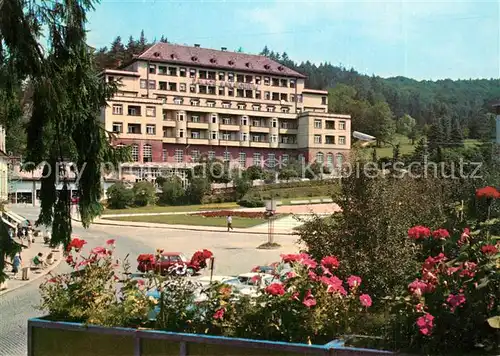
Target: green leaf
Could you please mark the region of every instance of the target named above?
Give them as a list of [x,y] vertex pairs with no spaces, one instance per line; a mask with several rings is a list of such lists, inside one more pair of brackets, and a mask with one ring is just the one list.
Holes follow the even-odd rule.
[[487,320],[488,324],[493,328],[500,329],[500,316],[495,316],[488,319]]

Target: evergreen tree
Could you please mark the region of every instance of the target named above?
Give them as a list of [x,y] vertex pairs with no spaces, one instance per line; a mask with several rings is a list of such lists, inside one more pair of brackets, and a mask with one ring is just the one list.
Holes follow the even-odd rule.
[[447,142],[446,138],[446,134],[444,133],[443,126],[440,122],[436,122],[430,126],[428,134],[428,143],[430,151],[433,152],[439,147],[443,146]]
[[443,147],[447,147],[451,145],[452,143],[451,139],[452,121],[450,117],[446,116],[439,120],[439,124],[441,125],[441,129],[443,133]]
[[146,50],[147,46],[148,45],[147,40],[144,33],[144,30],[141,30],[140,39],[139,37],[138,44],[138,52],[141,53]]
[[268,57],[270,55],[270,51],[267,45],[266,44],[264,48],[261,52],[260,55],[262,55]]
[[412,159],[413,161],[417,161],[421,163],[423,163],[428,160],[429,154],[429,149],[426,137],[421,137],[419,141],[417,143],[415,147],[415,149],[412,155]]
[[[23,120],[23,112],[14,98],[19,84],[29,79],[32,86],[30,110],[27,114],[27,149],[26,160],[38,164],[46,162],[40,192],[41,207],[37,225],[52,226],[51,246],[65,245],[70,241],[72,228],[71,223],[68,177],[60,176],[56,168],[59,162],[75,162],[80,179],[78,184],[79,212],[84,227],[88,227],[92,220],[102,212],[101,199],[101,163],[113,162],[116,168],[120,161],[129,160],[128,150],[112,148],[109,143],[110,137],[101,125],[100,112],[104,103],[116,92],[116,84],[103,82],[96,71],[94,56],[86,42],[86,13],[95,7],[94,1],[40,2],[35,8],[32,3],[16,0],[3,0],[0,21],[0,74],[8,72],[8,76],[0,78],[0,107],[9,108],[7,115],[11,120]],[[41,28],[48,31],[48,42],[43,38],[45,50],[41,51],[42,45],[39,41],[42,37]],[[0,231],[2,246],[8,237],[4,231]],[[119,37],[113,46],[117,54],[121,41]],[[0,258],[0,272],[4,269],[3,258]],[[56,190],[56,183],[61,183],[62,189]]]
[[463,132],[460,126],[458,119],[454,119],[453,122],[450,135],[450,146],[453,147],[461,147],[464,145]]
[[113,65],[118,66],[125,60],[125,48],[123,44],[120,36],[117,36],[113,42],[111,43],[110,54],[110,58],[112,64],[113,62]]
[[166,38],[163,34],[160,39],[160,43],[168,43],[168,41],[167,36]]

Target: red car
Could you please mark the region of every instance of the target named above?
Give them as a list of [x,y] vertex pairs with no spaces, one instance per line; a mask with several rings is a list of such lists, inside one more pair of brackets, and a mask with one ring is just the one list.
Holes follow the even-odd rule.
[[168,274],[179,275],[181,276],[186,275],[191,276],[207,266],[206,260],[214,256],[211,252],[207,250],[198,251],[192,256],[191,260],[187,259],[184,254],[177,252],[165,252],[161,251],[155,256],[152,254],[140,254],[137,259],[138,263],[137,269],[142,272],[154,271],[163,275]]

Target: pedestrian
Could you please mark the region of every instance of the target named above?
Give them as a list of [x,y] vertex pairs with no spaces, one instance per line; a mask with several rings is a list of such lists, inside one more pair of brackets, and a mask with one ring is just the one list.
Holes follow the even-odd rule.
[[14,257],[14,258],[12,262],[13,269],[12,270],[14,280],[16,278],[21,266],[22,260],[20,253],[18,251]]
[[227,223],[228,233],[231,230],[233,230],[232,223],[232,217],[233,216],[229,215],[227,217]]

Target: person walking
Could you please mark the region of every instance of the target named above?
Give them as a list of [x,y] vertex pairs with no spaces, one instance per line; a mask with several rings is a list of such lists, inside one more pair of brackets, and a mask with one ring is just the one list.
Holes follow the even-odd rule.
[[21,266],[22,260],[20,253],[18,251],[14,257],[12,262],[13,270],[12,268],[13,278],[16,279]]
[[231,230],[233,230],[232,223],[232,217],[233,216],[229,215],[227,217],[227,223],[228,233]]

